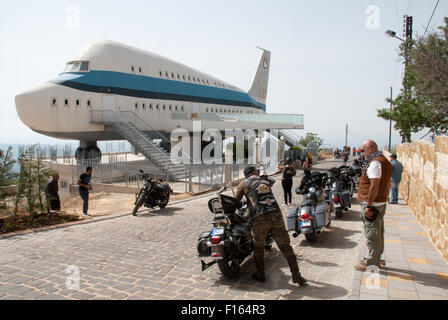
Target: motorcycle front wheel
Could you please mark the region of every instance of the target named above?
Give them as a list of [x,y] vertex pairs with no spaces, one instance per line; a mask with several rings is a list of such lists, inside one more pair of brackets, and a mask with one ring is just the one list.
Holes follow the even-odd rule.
[[139,209],[143,204],[144,202],[144,198],[145,198],[143,193],[141,194],[140,194],[135,204],[135,206],[133,210],[132,215],[136,216],[137,213]]

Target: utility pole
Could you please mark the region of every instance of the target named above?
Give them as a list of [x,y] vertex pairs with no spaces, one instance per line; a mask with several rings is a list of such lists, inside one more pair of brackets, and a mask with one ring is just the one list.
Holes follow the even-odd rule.
[[[391,151],[391,133],[392,121],[390,118],[389,129],[389,145],[388,150],[390,154]],[[392,111],[392,107],[393,91],[393,87],[389,88],[391,89],[390,106],[390,114]]]
[[[405,37],[406,41],[408,40],[412,40],[413,28],[413,17],[411,16],[404,15],[403,30],[403,36]],[[405,79],[404,86],[404,98],[407,99],[411,98],[411,93],[408,87],[408,85],[406,77],[407,73],[407,69],[409,62],[409,47],[407,42],[405,45],[405,65],[404,76],[406,80]],[[405,137],[402,137],[402,143],[406,143],[407,142]]]
[[348,142],[348,124],[346,124],[346,128],[345,139],[345,146],[349,145],[347,144]]

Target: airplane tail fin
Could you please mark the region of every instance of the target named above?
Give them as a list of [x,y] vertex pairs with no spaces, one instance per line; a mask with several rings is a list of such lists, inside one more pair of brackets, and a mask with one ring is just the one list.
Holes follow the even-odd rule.
[[258,102],[266,105],[267,90],[268,86],[270,63],[271,52],[267,50],[258,47],[259,49],[263,50],[263,54],[260,61],[252,86],[248,93],[248,94]]

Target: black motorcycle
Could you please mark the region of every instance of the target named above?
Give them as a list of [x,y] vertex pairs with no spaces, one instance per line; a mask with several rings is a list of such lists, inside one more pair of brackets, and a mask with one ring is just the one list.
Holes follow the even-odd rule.
[[[134,208],[132,213],[135,217],[139,209],[142,205],[149,208],[153,208],[158,206],[162,209],[165,208],[169,201],[170,195],[173,191],[168,184],[163,184],[161,180],[153,180],[152,177],[147,177],[138,195],[136,195],[136,199]],[[144,177],[144,172],[140,169],[140,175]]]
[[325,190],[327,195],[329,199],[333,205],[337,219],[341,219],[343,215],[343,211],[348,211],[351,206],[351,199],[355,190],[355,183],[349,173],[349,167],[345,166],[340,167],[331,169],[326,173],[328,177]]
[[[233,197],[222,194],[225,191],[232,185],[228,184],[220,189],[217,193],[217,197],[210,199],[208,203],[209,210],[214,216],[212,223],[213,226],[211,230],[200,235],[197,246],[199,257],[209,257],[213,260],[207,264],[201,259],[202,272],[217,263],[220,270],[223,275],[229,278],[235,278],[239,273],[242,264],[252,256],[253,252],[253,241],[251,233],[251,219],[247,219],[244,215],[248,209],[246,204],[244,205],[239,201]],[[265,247],[266,251],[271,249],[273,240],[271,236],[267,236]]]
[[325,198],[323,187],[326,183],[327,177],[319,172],[312,173],[308,179],[304,181],[304,186],[296,188],[296,194],[303,194],[303,200],[301,203],[300,207],[289,209],[287,216],[288,231],[295,231],[292,236],[297,238],[299,234],[304,234],[307,241],[311,243],[316,241],[317,236],[321,235],[326,227],[329,227],[333,218],[333,208],[329,200]]
[[355,160],[348,170],[348,173],[352,178],[355,184],[356,189],[359,185],[360,179],[361,178],[363,169],[361,164],[359,160]]

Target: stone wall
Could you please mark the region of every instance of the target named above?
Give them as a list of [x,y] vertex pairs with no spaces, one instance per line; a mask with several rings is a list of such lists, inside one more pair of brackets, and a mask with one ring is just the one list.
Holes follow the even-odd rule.
[[423,226],[436,247],[440,250],[445,259],[448,259],[448,137],[436,137],[435,144],[421,141],[417,141],[410,144],[402,144],[397,146],[397,152],[398,160],[402,163],[404,168],[402,180],[399,187],[399,193]]

